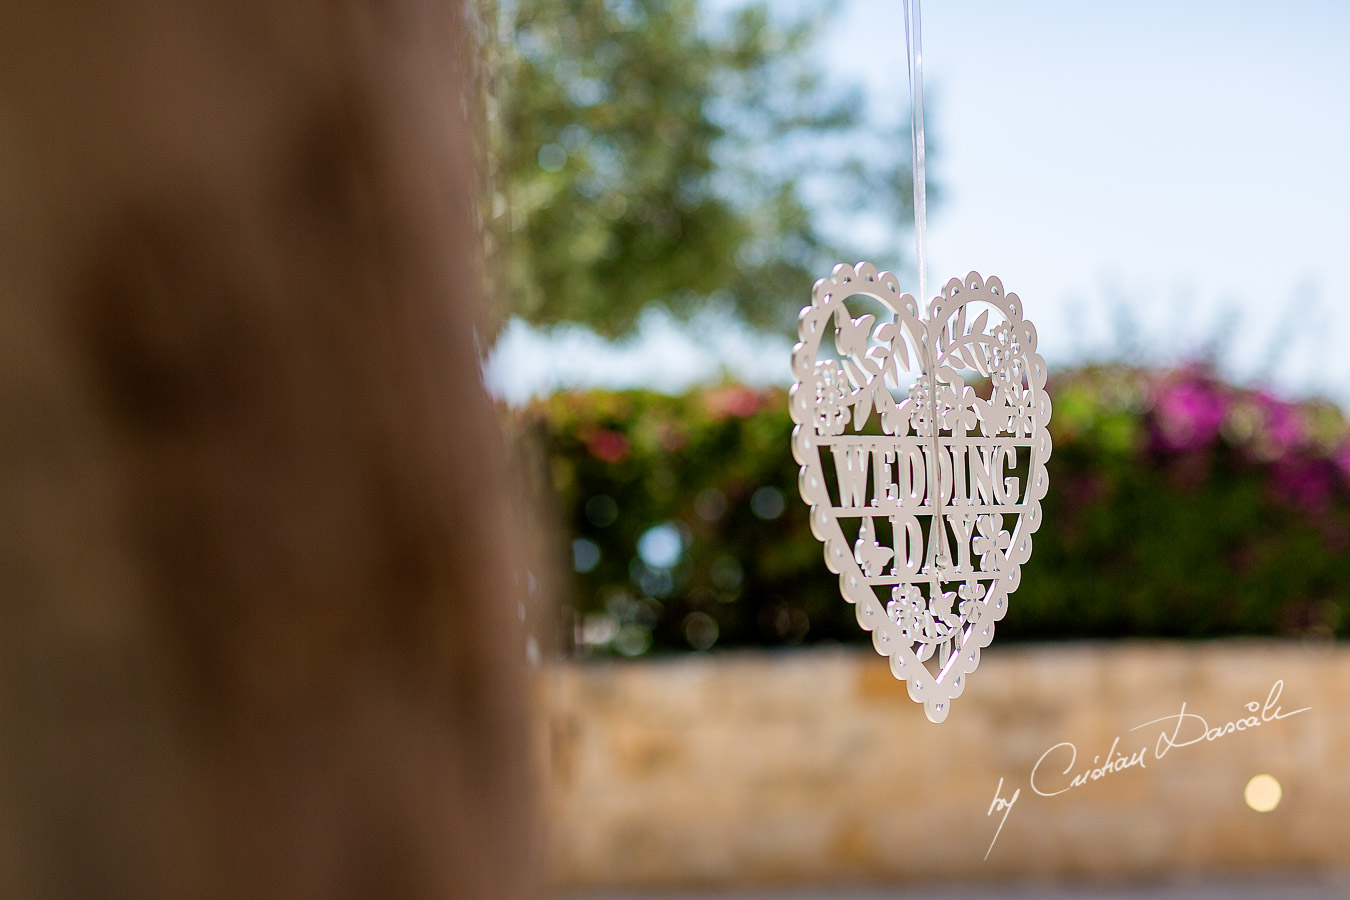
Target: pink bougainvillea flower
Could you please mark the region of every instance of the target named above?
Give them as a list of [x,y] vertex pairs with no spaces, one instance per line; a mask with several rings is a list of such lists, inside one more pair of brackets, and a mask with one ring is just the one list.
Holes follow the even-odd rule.
[[1333,460],[1346,478],[1350,479],[1350,441],[1346,441],[1333,455]]
[[1304,430],[1296,407],[1263,393],[1257,396],[1264,415],[1264,420],[1258,440],[1262,445],[1268,458],[1278,458],[1301,445],[1304,440]]
[[612,464],[621,462],[628,458],[631,449],[628,439],[622,434],[616,431],[608,429],[599,429],[591,434],[585,441],[587,449],[591,456],[604,462]]
[[1303,510],[1320,511],[1326,506],[1334,491],[1334,468],[1325,460],[1306,459],[1291,454],[1276,461],[1272,466],[1270,486],[1272,493],[1279,499]]
[[763,399],[759,393],[745,385],[726,385],[710,389],[704,398],[710,415],[715,419],[723,419],[732,417],[745,418],[757,412],[763,404]]
[[1155,417],[1160,440],[1165,449],[1180,451],[1197,449],[1211,444],[1217,437],[1227,411],[1226,397],[1204,382],[1191,380],[1165,386],[1155,406]]

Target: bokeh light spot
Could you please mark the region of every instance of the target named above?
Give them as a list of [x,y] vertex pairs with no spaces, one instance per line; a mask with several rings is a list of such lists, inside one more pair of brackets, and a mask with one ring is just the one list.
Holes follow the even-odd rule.
[[538,152],[538,161],[540,168],[547,172],[554,173],[561,171],[566,164],[567,154],[566,149],[555,143],[550,143],[544,145]]
[[643,533],[637,543],[637,552],[642,561],[654,569],[669,569],[677,563],[683,551],[683,538],[678,528],[673,523],[667,522],[652,527]]
[[785,499],[781,491],[771,486],[764,486],[755,491],[751,498],[750,504],[753,513],[759,518],[765,520],[773,520],[781,516],[785,509]]
[[1248,806],[1252,809],[1259,812],[1268,812],[1274,810],[1280,803],[1282,796],[1282,789],[1279,781],[1269,774],[1258,774],[1249,780],[1244,791],[1244,798]]
[[606,494],[598,494],[591,497],[585,505],[585,515],[592,524],[598,527],[606,527],[614,523],[618,519],[619,510],[616,502]]
[[600,562],[602,554],[601,549],[597,543],[585,538],[577,538],[572,543],[574,570],[579,573],[586,573],[592,571]]
[[687,641],[693,649],[701,651],[710,649],[716,642],[719,635],[719,628],[716,621],[710,616],[700,611],[696,611],[689,614],[684,621],[684,631]]

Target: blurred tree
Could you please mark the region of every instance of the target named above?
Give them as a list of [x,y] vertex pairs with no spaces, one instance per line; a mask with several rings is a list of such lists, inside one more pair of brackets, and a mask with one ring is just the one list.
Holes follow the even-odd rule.
[[[682,318],[710,304],[728,309],[753,325],[787,330],[794,324],[797,300],[828,263],[894,247],[896,227],[910,212],[909,142],[906,128],[866,121],[859,91],[828,82],[814,39],[829,17],[823,6],[786,23],[757,3],[712,16],[695,0],[508,0],[501,11],[505,41],[498,70],[498,173],[493,212],[506,241],[499,266],[511,312],[538,324],[581,321],[607,335],[629,330],[645,305],[657,301]],[[873,247],[851,238],[846,254],[832,247],[812,209],[814,200],[867,221]]]

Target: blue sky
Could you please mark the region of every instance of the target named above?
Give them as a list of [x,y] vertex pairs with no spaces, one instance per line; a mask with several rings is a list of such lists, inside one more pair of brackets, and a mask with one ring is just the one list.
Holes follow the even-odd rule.
[[[972,269],[997,276],[1023,299],[1051,366],[1118,352],[1132,330],[1146,358],[1166,361],[1194,355],[1213,343],[1230,376],[1296,393],[1322,392],[1350,405],[1350,279],[1344,274],[1350,241],[1350,5],[1330,2],[1214,3],[967,2],[928,0],[923,7],[926,101],[941,203],[931,212],[928,231],[930,288]],[[760,338],[708,319],[683,330],[654,315],[636,340],[615,349],[576,330],[546,335],[515,325],[501,343],[489,377],[509,397],[569,384],[648,384],[673,390],[726,369],[757,383],[788,382],[786,341]],[[895,120],[908,106],[900,0],[844,0],[835,24],[822,38],[823,64],[840,79],[865,84],[877,118]],[[913,258],[909,235],[893,258],[873,260],[886,268]]]

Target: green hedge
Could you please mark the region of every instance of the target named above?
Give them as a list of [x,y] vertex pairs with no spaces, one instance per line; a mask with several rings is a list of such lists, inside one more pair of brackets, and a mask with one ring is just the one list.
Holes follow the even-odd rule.
[[[1044,522],[998,635],[1003,640],[1130,636],[1343,635],[1350,623],[1350,449],[1345,418],[1334,405],[1313,401],[1295,403],[1223,383],[1203,368],[1162,371],[1096,366],[1059,375],[1052,380],[1054,450]],[[634,391],[559,394],[515,412],[542,449],[569,547],[560,548],[573,570],[563,628],[580,652],[635,654],[729,646],[866,641],[808,529],[805,507],[798,498],[785,391],[725,385],[676,396]]]

